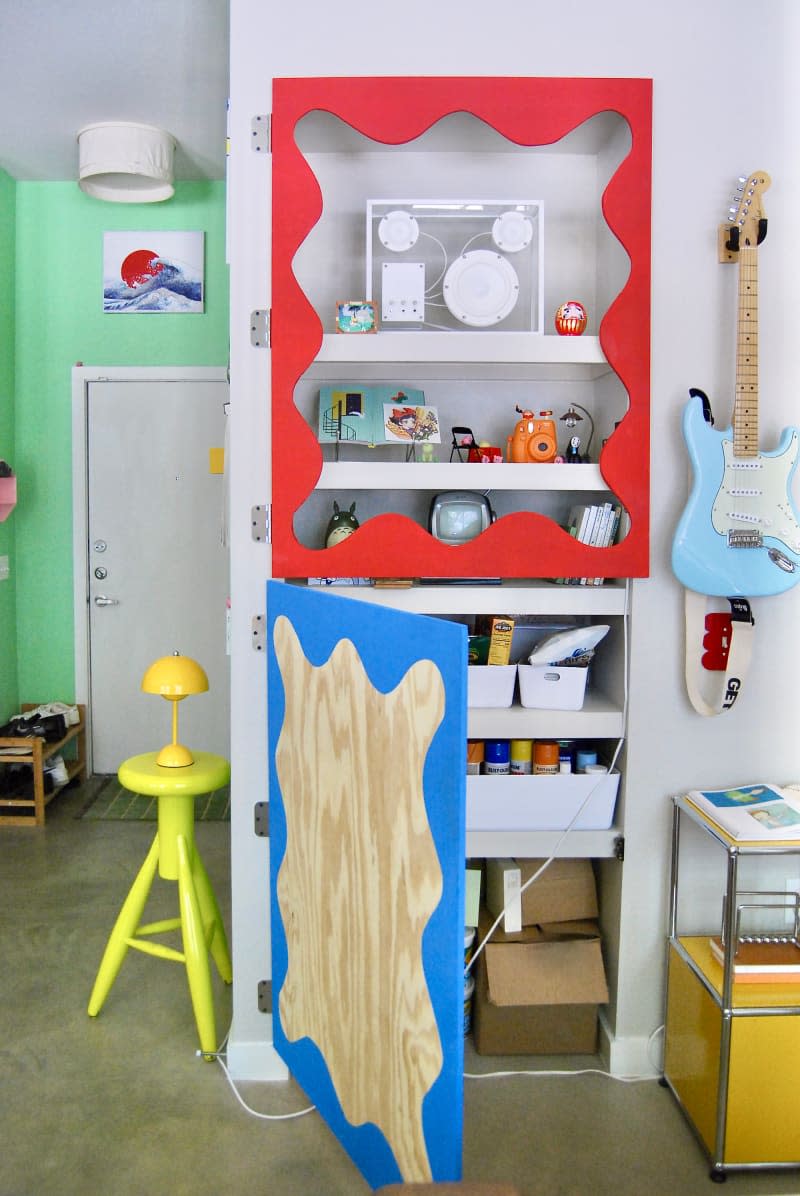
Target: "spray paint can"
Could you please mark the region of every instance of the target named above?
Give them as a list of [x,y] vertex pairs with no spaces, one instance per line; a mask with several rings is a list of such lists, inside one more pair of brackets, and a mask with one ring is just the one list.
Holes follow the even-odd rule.
[[510,741],[510,775],[529,775],[532,771],[532,758],[533,742],[528,739],[516,739]]

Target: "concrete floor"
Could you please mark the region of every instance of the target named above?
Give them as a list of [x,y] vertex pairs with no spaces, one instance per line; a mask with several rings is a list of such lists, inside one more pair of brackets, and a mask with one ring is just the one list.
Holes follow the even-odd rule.
[[[239,1107],[219,1065],[197,1059],[193,1021],[184,970],[131,951],[98,1019],[87,1017],[86,1004],[108,931],[152,836],[153,824],[79,821],[82,792],[67,789],[50,805],[45,829],[0,827],[0,1007],[3,1027],[0,1048],[0,1196],[274,1196],[360,1196],[370,1190],[315,1112],[285,1123],[259,1121]],[[464,1178],[514,1182],[523,1196],[712,1196],[707,1162],[669,1093],[654,1081],[627,1085],[598,1075],[465,1080]],[[229,925],[228,823],[198,825],[198,843]],[[731,1173],[724,1188],[730,1196],[799,1196],[800,1171]],[[283,1113],[305,1107],[303,1092],[292,1083],[241,1086],[245,1101],[263,1113]],[[596,1065],[594,1059],[496,1060],[476,1057],[468,1045],[466,1071]],[[148,919],[175,914],[173,885],[156,881]],[[227,1028],[231,993],[217,980],[217,1010],[221,1036]]]

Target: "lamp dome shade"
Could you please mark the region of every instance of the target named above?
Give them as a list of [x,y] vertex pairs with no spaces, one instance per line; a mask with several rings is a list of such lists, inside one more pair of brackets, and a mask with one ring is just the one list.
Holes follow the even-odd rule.
[[148,667],[142,680],[141,687],[144,692],[159,694],[167,698],[182,698],[188,695],[207,691],[209,687],[207,675],[201,666],[192,659],[175,653],[158,659]]

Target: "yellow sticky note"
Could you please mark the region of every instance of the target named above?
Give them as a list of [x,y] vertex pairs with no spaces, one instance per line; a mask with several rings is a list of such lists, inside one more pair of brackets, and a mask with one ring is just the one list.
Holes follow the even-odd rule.
[[222,474],[224,471],[224,447],[211,447],[209,450],[209,472],[212,474]]

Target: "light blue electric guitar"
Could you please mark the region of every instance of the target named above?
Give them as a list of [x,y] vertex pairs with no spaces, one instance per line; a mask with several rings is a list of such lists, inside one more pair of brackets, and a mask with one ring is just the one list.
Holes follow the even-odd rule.
[[720,431],[714,430],[709,401],[701,390],[692,390],[683,416],[683,433],[692,465],[692,489],[673,541],[672,568],[684,587],[705,595],[753,597],[782,593],[800,581],[800,524],[789,492],[798,456],[798,429],[785,427],[777,448],[769,452],[758,452],[758,313],[757,246],[767,230],[759,198],[771,181],[762,170],[747,179],[731,230],[730,250],[738,249],[739,263],[736,381],[732,427]]

